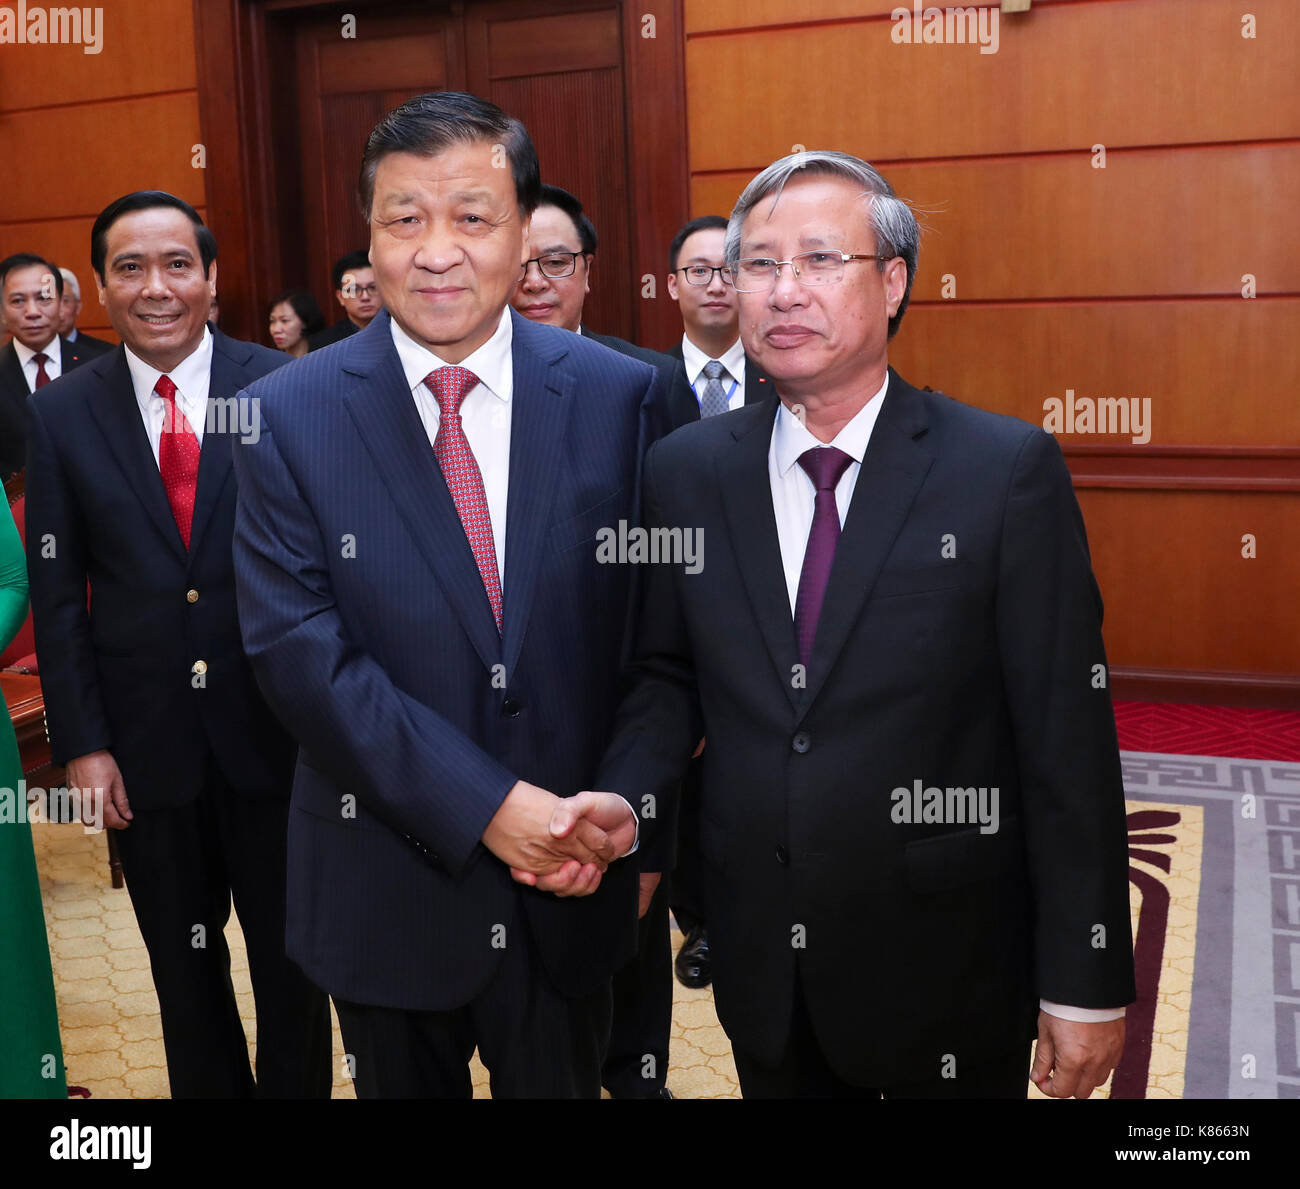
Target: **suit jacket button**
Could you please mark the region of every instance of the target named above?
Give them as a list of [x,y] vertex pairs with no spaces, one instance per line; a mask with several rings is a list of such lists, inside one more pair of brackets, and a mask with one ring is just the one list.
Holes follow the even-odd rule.
[[776,857],[779,864],[783,866],[788,865],[789,857],[787,849],[782,845],[778,844],[776,848]]
[[809,734],[805,732],[799,732],[792,738],[792,747],[795,752],[801,754],[807,753],[811,745],[811,739]]
[[194,662],[192,666],[192,672],[195,674],[205,674],[208,666],[204,660],[201,659]]
[[502,713],[507,717],[513,718],[518,717],[522,710],[523,704],[519,698],[512,696],[507,696],[502,703]]
[[186,601],[191,604],[196,603],[199,598],[199,592],[195,589],[189,589],[186,593]]

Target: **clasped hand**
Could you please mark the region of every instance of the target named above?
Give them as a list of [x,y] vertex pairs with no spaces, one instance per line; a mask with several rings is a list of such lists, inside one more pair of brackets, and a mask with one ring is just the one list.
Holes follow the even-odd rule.
[[510,791],[483,833],[483,844],[509,867],[515,881],[561,896],[585,896],[595,892],[609,863],[625,855],[635,841],[637,822],[627,802],[614,793],[586,791],[565,799],[521,780]]

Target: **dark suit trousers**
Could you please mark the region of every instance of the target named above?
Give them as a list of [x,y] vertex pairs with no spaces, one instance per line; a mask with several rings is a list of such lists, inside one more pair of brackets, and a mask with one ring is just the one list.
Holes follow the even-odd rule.
[[[931,1099],[1026,1098],[1030,1065],[1030,1047],[1022,1044],[1001,1057],[970,1069],[957,1070],[953,1078],[939,1076],[888,1086],[866,1087],[847,1083],[830,1068],[809,1017],[801,983],[797,977],[789,1043],[778,1067],[763,1066],[738,1048],[733,1053],[744,1098]],[[907,1011],[907,1005],[900,1003],[899,1011]],[[880,1027],[888,1027],[888,1021],[882,1021]]]
[[699,786],[702,760],[697,757],[691,761],[681,785],[678,821],[677,856],[676,866],[666,879],[669,884],[669,900],[674,918],[684,935],[697,925],[704,925],[706,920],[702,891],[702,871],[703,861],[699,842],[700,790]]
[[[159,1002],[172,1097],[330,1097],[332,1042],[327,996],[311,984],[285,952],[285,881],[288,802],[240,797],[209,758],[202,794],[179,809],[140,810],[116,837],[128,890],[148,952]],[[250,1071],[247,1047],[230,976],[230,958],[223,931],[230,913],[232,895],[246,943],[256,1010],[256,1084]]]
[[673,994],[672,955],[668,914],[668,881],[662,879],[638,928],[638,948],[636,956],[613,977],[613,1020],[610,1041],[602,1073],[602,1084],[616,1098],[646,1098],[657,1094],[666,1083]]
[[466,1005],[449,1011],[425,1012],[354,1003],[334,998],[345,1048],[354,1061],[353,1078],[358,1098],[472,1098],[472,1084],[468,1064],[476,1047],[489,1072],[492,1098],[599,1098],[601,1061],[609,1038],[611,1002],[608,981],[590,996],[569,999],[555,988],[537,956],[527,927],[521,920],[512,932],[520,941],[506,946],[502,963],[486,987]]

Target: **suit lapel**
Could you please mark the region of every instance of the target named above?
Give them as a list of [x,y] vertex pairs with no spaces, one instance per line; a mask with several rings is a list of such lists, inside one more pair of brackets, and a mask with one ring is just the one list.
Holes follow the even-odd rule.
[[104,391],[89,401],[90,411],[104,435],[120,469],[169,547],[183,565],[187,562],[187,553],[172,512],[141,416],[123,347],[119,346],[112,351],[86,364],[102,380]]
[[26,415],[26,403],[29,393],[25,376],[12,340],[3,348],[3,354],[0,358],[0,383],[5,397],[17,412],[21,425]]
[[429,443],[391,337],[388,314],[379,313],[365,330],[347,338],[347,346],[339,348],[342,369],[354,381],[346,386],[343,400],[398,511],[486,668],[501,662],[502,645],[482,580],[452,498]]
[[818,625],[803,703],[805,711],[812,705],[856,622],[934,460],[920,440],[929,426],[919,393],[890,370],[885,402],[871,436],[838,543]]
[[[230,424],[232,405],[215,406],[213,400],[227,401],[252,380],[244,366],[251,354],[246,348],[236,344],[219,331],[214,330],[208,394],[210,414],[204,430],[191,531],[190,554],[194,556],[232,470],[231,434],[238,431],[238,424]],[[242,351],[242,356],[237,357],[236,351]]]
[[559,373],[551,366],[565,352],[538,340],[528,321],[512,313],[514,324],[510,462],[503,598],[503,631],[507,680],[517,664],[527,626],[551,517],[555,489],[563,455],[563,441],[572,405],[572,379]]
[[773,403],[732,413],[737,423],[732,432],[735,444],[717,454],[715,465],[736,561],[767,648],[781,684],[795,711],[802,709],[801,693],[794,686],[795,666],[798,662],[797,645],[785,580],[768,473],[768,455],[777,405]]
[[762,371],[758,364],[746,355],[745,365],[744,405],[756,404],[775,396],[775,390],[769,379]]

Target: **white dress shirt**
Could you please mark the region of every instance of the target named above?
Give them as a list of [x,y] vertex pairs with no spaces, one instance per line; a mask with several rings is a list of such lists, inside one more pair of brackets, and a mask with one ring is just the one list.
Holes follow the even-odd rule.
[[[722,380],[730,411],[744,405],[745,355],[742,340],[738,337],[736,342],[717,360],[725,366],[731,378]],[[682,345],[683,359],[687,377],[697,402],[701,402],[703,393],[708,380],[703,374],[704,368],[713,357],[707,355],[683,334]]]
[[196,349],[171,371],[164,373],[139,358],[129,347],[125,347],[126,359],[144,426],[148,435],[155,463],[159,462],[159,447],[166,414],[167,402],[154,391],[160,375],[167,374],[175,385],[177,406],[184,415],[201,447],[206,422],[213,346],[213,339],[210,331],[205,324],[202,337]]
[[[463,432],[480,470],[489,511],[503,600],[506,590],[504,569],[513,387],[513,328],[510,309],[507,305],[491,338],[459,364],[474,373],[480,381],[465,395],[460,408]],[[441,417],[438,402],[425,382],[427,375],[447,363],[411,337],[391,318],[390,330],[406,378],[431,447],[436,439]],[[636,834],[627,856],[639,849],[639,817],[631,805],[623,798],[636,822]]]
[[835,490],[836,504],[841,526],[844,522],[870,438],[886,396],[888,375],[885,382],[866,404],[839,432],[830,444],[820,442],[782,401],[779,405],[768,455],[769,476],[781,555],[793,618],[804,554],[812,524],[816,492],[812,481],[797,460],[806,450],[831,445],[849,455],[852,461],[842,475]]
[[[508,306],[489,340],[458,364],[476,374],[480,382],[465,395],[460,408],[463,430],[482,477],[494,541],[499,580],[503,596],[506,590],[504,568],[513,390],[512,344],[513,329]],[[448,364],[410,336],[391,318],[390,331],[408,384],[430,444],[435,442],[440,422],[440,407],[424,380],[433,371]]]
[[[39,367],[34,358],[37,353],[14,337],[12,341],[20,363],[30,393],[34,392]],[[61,341],[57,332],[50,342],[41,350],[47,357],[44,365],[46,373],[51,381],[60,377],[62,373],[61,358]]]
[[[883,384],[861,410],[841,429],[831,443],[821,443],[782,402],[774,424],[768,458],[769,477],[783,567],[793,619],[804,554],[812,524],[816,491],[812,481],[797,460],[808,449],[831,445],[843,451],[853,459],[836,485],[835,496],[840,523],[843,527],[870,438],[887,396],[888,374]],[[1048,1014],[1080,1022],[1100,1022],[1123,1018],[1126,1008],[1102,1009],[1079,1008],[1040,1000],[1040,1008]],[[871,509],[859,509],[869,516]]]

